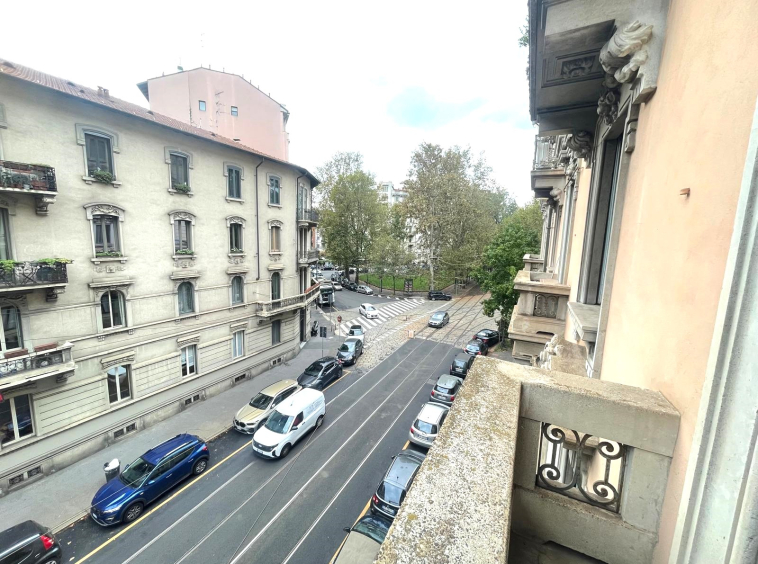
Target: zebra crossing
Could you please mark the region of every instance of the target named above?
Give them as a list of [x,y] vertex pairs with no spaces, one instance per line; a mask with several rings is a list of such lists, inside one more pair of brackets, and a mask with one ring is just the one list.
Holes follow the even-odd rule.
[[375,304],[378,311],[378,317],[374,319],[368,319],[361,315],[350,321],[343,322],[340,326],[341,332],[343,335],[347,333],[351,325],[357,324],[362,326],[365,330],[369,330],[380,325],[390,319],[403,314],[419,306],[426,301],[422,299],[407,299],[394,303],[389,303],[385,305]]

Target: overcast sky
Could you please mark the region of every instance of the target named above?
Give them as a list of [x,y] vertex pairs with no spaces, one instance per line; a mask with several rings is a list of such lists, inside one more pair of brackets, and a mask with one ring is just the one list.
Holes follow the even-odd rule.
[[367,167],[379,179],[400,183],[406,178],[411,153],[422,141],[470,147],[476,153],[483,152],[499,183],[523,203],[531,198],[529,183],[534,133],[528,114],[527,49],[518,47],[519,28],[526,18],[526,1],[453,2],[385,1],[380,3],[319,1],[297,2],[276,1],[235,3],[222,1],[163,3],[156,2],[5,2],[0,57],[82,84],[110,88],[111,95],[148,106],[135,84],[148,78],[175,71],[180,63],[186,70],[203,64],[243,75],[289,109],[290,160],[313,171],[337,151],[360,151]]

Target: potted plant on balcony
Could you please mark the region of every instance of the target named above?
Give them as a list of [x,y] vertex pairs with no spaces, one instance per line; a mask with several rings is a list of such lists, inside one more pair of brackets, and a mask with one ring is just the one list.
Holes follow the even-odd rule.
[[242,254],[243,252],[243,250],[235,247],[233,247],[230,249],[230,253],[233,254]]
[[100,251],[96,252],[96,258],[109,257],[121,257],[123,253],[116,251]]
[[173,185],[173,189],[178,192],[183,193],[185,194],[190,192],[191,190],[190,186],[186,183],[174,183]]
[[98,182],[107,184],[112,183],[115,179],[114,175],[111,172],[102,170],[98,168],[92,173],[92,177]]
[[39,266],[36,276],[36,280],[43,282],[43,281],[48,282],[53,281],[57,278],[56,275],[60,269],[59,265],[66,264],[70,264],[73,260],[57,257],[55,258],[44,258],[36,261]]
[[190,249],[182,249],[175,251],[176,256],[177,255],[194,255],[194,250]]

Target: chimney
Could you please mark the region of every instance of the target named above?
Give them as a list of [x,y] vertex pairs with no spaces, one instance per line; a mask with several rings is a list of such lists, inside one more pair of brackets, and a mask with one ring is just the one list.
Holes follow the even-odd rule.
[[109,91],[108,89],[101,86],[98,86],[98,95],[103,96],[101,97],[109,98]]

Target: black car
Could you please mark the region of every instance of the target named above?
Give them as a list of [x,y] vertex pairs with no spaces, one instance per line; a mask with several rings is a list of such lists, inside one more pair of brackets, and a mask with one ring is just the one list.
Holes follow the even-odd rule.
[[358,285],[356,283],[352,282],[349,282],[342,287],[346,288],[351,291],[357,291],[357,289]]
[[29,520],[14,526],[0,533],[0,564],[59,564],[62,558],[60,546],[50,531],[34,521]]
[[371,512],[376,515],[381,515],[390,519],[394,519],[425,457],[422,453],[404,450],[394,457],[391,465],[371,500]]
[[489,349],[486,343],[478,339],[473,339],[467,343],[467,344],[464,348],[464,352],[470,355],[487,355]]
[[300,386],[313,389],[322,390],[334,381],[341,377],[343,369],[340,363],[333,357],[324,357],[313,362],[298,378],[297,381]]
[[465,378],[473,363],[476,357],[468,354],[460,353],[454,358],[450,368],[450,374],[461,378]]
[[473,336],[473,339],[477,339],[483,341],[489,348],[496,344],[500,341],[500,335],[498,331],[487,329],[483,329]]
[[440,291],[428,291],[428,299],[432,301],[439,300],[451,300],[452,298],[451,294],[446,294]]
[[343,365],[351,365],[356,363],[358,358],[363,354],[363,341],[358,338],[347,338],[339,348],[337,352],[336,358],[339,363]]

